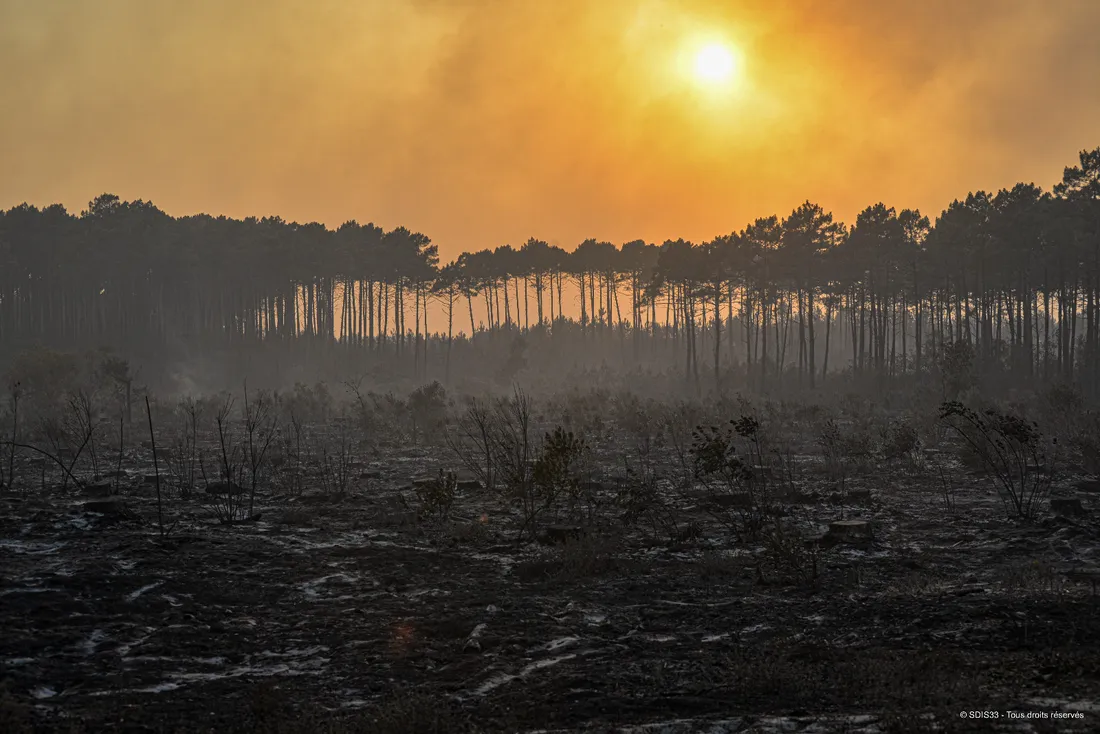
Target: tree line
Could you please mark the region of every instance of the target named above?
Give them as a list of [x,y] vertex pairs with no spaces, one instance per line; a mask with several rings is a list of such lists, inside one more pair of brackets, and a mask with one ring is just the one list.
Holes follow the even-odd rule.
[[[588,239],[571,252],[538,239],[463,254],[441,265],[437,246],[424,234],[349,221],[335,230],[271,217],[239,220],[205,214],[173,218],[149,203],[103,193],[76,217],[57,204],[41,209],[25,204],[0,212],[0,347],[10,352],[34,344],[70,348],[157,349],[182,343],[194,351],[278,340],[302,349],[347,348],[407,359],[420,375],[430,343],[448,350],[453,341],[494,333],[575,328],[592,338],[619,338],[625,343],[672,343],[687,380],[720,379],[724,366],[737,365],[756,385],[789,374],[813,388],[829,373],[844,369],[886,377],[921,371],[964,343],[979,365],[1028,380],[1066,381],[1100,394],[1100,155],[1099,148],[1082,154],[1050,191],[1025,182],[994,193],[976,191],[952,202],[933,222],[918,210],[869,205],[849,227],[809,200],[784,217],[770,216],[707,242],[611,243]],[[428,316],[434,309],[447,322],[430,332]]]

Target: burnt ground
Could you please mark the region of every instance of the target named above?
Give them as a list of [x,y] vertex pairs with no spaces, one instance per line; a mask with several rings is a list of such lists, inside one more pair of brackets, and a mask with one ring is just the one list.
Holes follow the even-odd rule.
[[[90,512],[80,490],[55,488],[0,502],[0,727],[1,731],[649,731],[1068,731],[1100,728],[1100,597],[1086,573],[1098,565],[1100,495],[1083,494],[1086,515],[1069,518],[1046,514],[1030,524],[1008,521],[995,491],[975,478],[960,479],[954,511],[944,508],[936,480],[887,466],[837,492],[807,471],[795,512],[825,528],[831,520],[859,517],[873,522],[874,540],[860,545],[837,544],[820,554],[817,582],[794,583],[761,569],[758,550],[736,542],[686,495],[676,500],[683,518],[695,518],[702,533],[673,542],[639,527],[608,526],[566,546],[515,542],[516,518],[498,499],[480,491],[464,492],[448,521],[419,522],[395,500],[412,476],[432,473],[445,450],[395,452],[341,498],[261,492],[259,521],[233,526],[218,525],[200,497],[164,501],[171,532],[158,535],[153,487],[141,482],[149,457],[129,455],[120,493],[124,512]],[[1080,718],[1007,719],[1009,711],[1075,715]],[[997,711],[999,720],[960,718],[960,711]]]

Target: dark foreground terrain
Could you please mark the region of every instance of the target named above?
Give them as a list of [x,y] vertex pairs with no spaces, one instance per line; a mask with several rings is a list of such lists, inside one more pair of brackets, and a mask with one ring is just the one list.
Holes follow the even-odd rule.
[[[1099,563],[1096,484],[1063,482],[1054,491],[1082,496],[1085,514],[1067,517],[1045,512],[1034,522],[1009,522],[992,487],[966,475],[952,501],[924,474],[886,468],[838,488],[802,469],[790,510],[826,529],[832,520],[858,518],[872,522],[872,541],[821,543],[814,578],[798,584],[771,570],[754,548],[734,543],[691,492],[675,497],[676,512],[689,530],[672,539],[639,525],[608,524],[570,542],[514,542],[519,522],[497,495],[463,490],[448,520],[421,521],[398,500],[413,479],[448,465],[445,449],[405,449],[359,465],[346,496],[260,492],[258,521],[226,526],[213,520],[203,494],[165,499],[167,535],[159,534],[149,451],[128,452],[117,497],[99,506],[72,486],[5,498],[0,519],[1,731],[518,732],[550,731],[725,732],[758,731],[1085,731],[1100,728],[1100,600],[1091,575]],[[1078,717],[1007,720],[1009,710]],[[1000,720],[960,718],[961,711],[996,711]]]

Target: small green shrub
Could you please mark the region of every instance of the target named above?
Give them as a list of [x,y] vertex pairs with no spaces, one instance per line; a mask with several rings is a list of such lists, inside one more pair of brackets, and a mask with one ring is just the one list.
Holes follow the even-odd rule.
[[580,465],[587,450],[586,442],[576,436],[559,425],[550,433],[546,434],[544,442],[533,466],[533,478],[543,497],[550,503],[561,497],[567,501],[571,515],[575,514],[582,499],[582,484],[580,472]]
[[448,519],[456,499],[458,482],[455,472],[440,469],[437,477],[430,481],[414,484],[414,490],[418,504],[417,511],[418,517],[422,520],[432,518],[443,520]]

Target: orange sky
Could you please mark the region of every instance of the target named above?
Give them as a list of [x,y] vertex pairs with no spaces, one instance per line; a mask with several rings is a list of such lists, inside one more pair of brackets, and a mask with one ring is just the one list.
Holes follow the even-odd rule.
[[[570,249],[587,236],[610,240],[704,239],[739,228],[756,216],[786,213],[808,197],[850,222],[858,210],[879,200],[935,215],[955,196],[1030,180],[1049,188],[1082,149],[1100,146],[1100,1],[1077,0],[538,0],[0,0],[0,207],[59,202],[78,213],[99,192],[150,200],[171,214],[269,215],[336,226],[351,218],[422,231],[439,244],[445,261],[460,251],[540,237]],[[732,93],[705,93],[679,72],[680,57],[713,38],[735,44],[743,60],[743,78]]]

